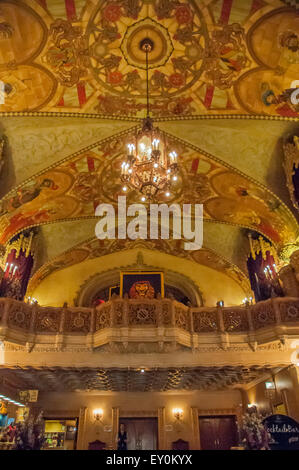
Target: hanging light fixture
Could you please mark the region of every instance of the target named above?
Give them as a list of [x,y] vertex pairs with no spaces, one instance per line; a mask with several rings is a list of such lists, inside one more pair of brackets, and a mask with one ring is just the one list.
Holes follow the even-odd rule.
[[178,181],[178,155],[174,149],[170,149],[165,135],[161,133],[159,129],[154,127],[152,118],[150,116],[149,93],[149,53],[155,48],[152,39],[146,38],[140,42],[140,49],[145,52],[146,62],[147,104],[147,115],[143,122],[143,128],[133,136],[127,146],[127,156],[121,166],[121,179],[124,184],[122,191],[128,192],[128,186],[140,192],[142,196],[141,200],[143,201],[154,199],[158,193],[163,193],[167,197],[171,197],[171,185]]

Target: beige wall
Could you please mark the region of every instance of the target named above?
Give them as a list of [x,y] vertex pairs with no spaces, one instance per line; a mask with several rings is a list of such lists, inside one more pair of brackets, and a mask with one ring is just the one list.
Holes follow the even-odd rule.
[[[111,392],[95,393],[40,393],[38,406],[43,407],[45,417],[72,417],[79,416],[81,411],[81,420],[79,424],[79,448],[87,449],[88,443],[97,439],[106,442],[108,446],[114,444],[116,434],[104,426],[112,426],[112,408],[119,408],[120,419],[124,417],[158,417],[158,409],[165,408],[163,413],[165,417],[164,425],[160,426],[159,440],[164,442],[163,448],[171,450],[171,443],[179,438],[188,441],[191,449],[199,448],[197,410],[192,413],[192,408],[196,408],[200,414],[221,414],[239,412],[242,401],[241,393],[237,390],[221,392],[195,392],[175,393],[171,392],[149,393],[115,393]],[[182,423],[176,423],[172,412],[173,408],[182,408],[184,413]],[[99,408],[103,410],[102,424],[95,423],[92,411]],[[172,425],[172,431],[165,431],[165,425]],[[159,420],[160,425],[164,423]],[[86,418],[84,423],[84,414]]]
[[64,302],[68,302],[69,305],[73,305],[73,301],[79,291],[81,286],[93,275],[113,269],[125,270],[129,266],[136,262],[137,254],[141,251],[145,265],[152,266],[158,269],[175,271],[190,278],[203,294],[205,305],[210,306],[215,306],[217,301],[224,300],[226,306],[239,305],[242,303],[242,299],[247,295],[237,282],[230,277],[218,271],[182,258],[178,261],[177,257],[158,252],[159,251],[142,250],[130,250],[116,253],[83,262],[62,270],[57,271],[46,277],[32,293],[31,295],[37,299],[40,305],[49,306],[62,306]]
[[[249,403],[256,404],[261,411],[272,411],[272,406],[284,402],[288,415],[299,421],[299,374],[298,376],[299,368],[295,366],[291,366],[284,369],[273,376],[276,384],[277,392],[272,399],[266,398],[265,393],[265,384],[266,380],[253,387],[247,391],[248,395]],[[268,380],[273,380],[270,375]]]

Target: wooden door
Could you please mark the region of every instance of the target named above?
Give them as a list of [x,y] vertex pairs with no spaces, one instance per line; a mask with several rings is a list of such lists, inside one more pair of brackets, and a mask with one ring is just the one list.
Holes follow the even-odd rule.
[[201,445],[201,449],[204,450],[217,450],[216,433],[215,418],[203,417],[203,418],[199,418],[200,439]]
[[228,450],[232,447],[237,445],[237,433],[236,418],[233,416],[214,416],[210,417],[199,417],[199,424],[200,433],[201,449],[203,450]]
[[231,416],[229,417],[217,418],[217,444],[219,450],[228,450],[232,447],[237,446],[237,430],[236,421],[235,417]]

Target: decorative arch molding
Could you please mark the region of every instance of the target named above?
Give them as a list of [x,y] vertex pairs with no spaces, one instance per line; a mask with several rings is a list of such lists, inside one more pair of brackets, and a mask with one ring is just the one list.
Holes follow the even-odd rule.
[[[90,276],[80,287],[74,300],[74,305],[84,307],[90,306],[89,303],[99,290],[99,287],[104,289],[119,283],[119,270],[138,270],[161,271],[160,267],[145,264],[143,261],[142,253],[138,251],[136,263],[109,270]],[[204,300],[202,292],[190,278],[182,274],[175,271],[167,270],[164,274],[165,283],[170,286],[178,288],[190,299],[192,306],[197,307],[204,306]]]
[[[88,259],[99,258],[115,251],[115,248],[99,255],[99,254],[94,255],[90,245],[92,241],[97,241],[97,238],[92,237],[82,242],[78,243],[71,248],[63,252],[59,255],[51,259],[38,268],[34,273],[29,282],[27,291],[27,295],[33,295],[33,293],[38,286],[46,277],[54,272],[77,264]],[[233,263],[230,259],[225,257],[214,249],[203,246],[203,249],[210,252],[213,258],[219,259],[220,263],[228,264],[230,268],[223,271],[221,269],[213,268],[208,264],[197,261],[188,255],[187,256],[188,259],[196,263],[204,265],[229,276],[242,287],[247,297],[250,296],[251,291],[248,277],[244,270],[239,266]],[[85,250],[86,256],[80,261],[71,260],[69,263],[63,263],[63,267],[59,265],[60,258],[70,255],[73,250]],[[138,240],[134,242],[132,246],[126,248],[116,249],[120,252],[133,248],[137,250],[140,249],[150,249],[145,241]],[[162,249],[157,248],[159,252],[176,256],[180,259],[180,255],[176,253],[173,254],[172,250]],[[218,223],[215,221],[209,220],[209,222]],[[230,226],[234,224],[226,224]],[[233,273],[237,273],[236,277]],[[126,266],[121,267],[126,269]]]

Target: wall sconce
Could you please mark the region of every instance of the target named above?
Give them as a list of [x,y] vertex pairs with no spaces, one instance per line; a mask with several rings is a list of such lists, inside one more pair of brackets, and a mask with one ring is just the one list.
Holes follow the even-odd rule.
[[103,410],[101,409],[94,409],[93,412],[94,420],[97,421],[101,421],[103,416]]
[[173,411],[174,418],[179,421],[182,419],[183,415],[183,410],[179,408],[175,408],[171,411]]
[[242,300],[242,305],[248,306],[253,304],[253,298],[251,297],[247,298],[247,297]]
[[267,390],[275,390],[275,385],[273,381],[267,381],[266,383],[265,381],[265,386]]
[[276,394],[276,389],[275,382],[273,381],[266,381],[265,384],[265,397],[270,400],[273,400]]

